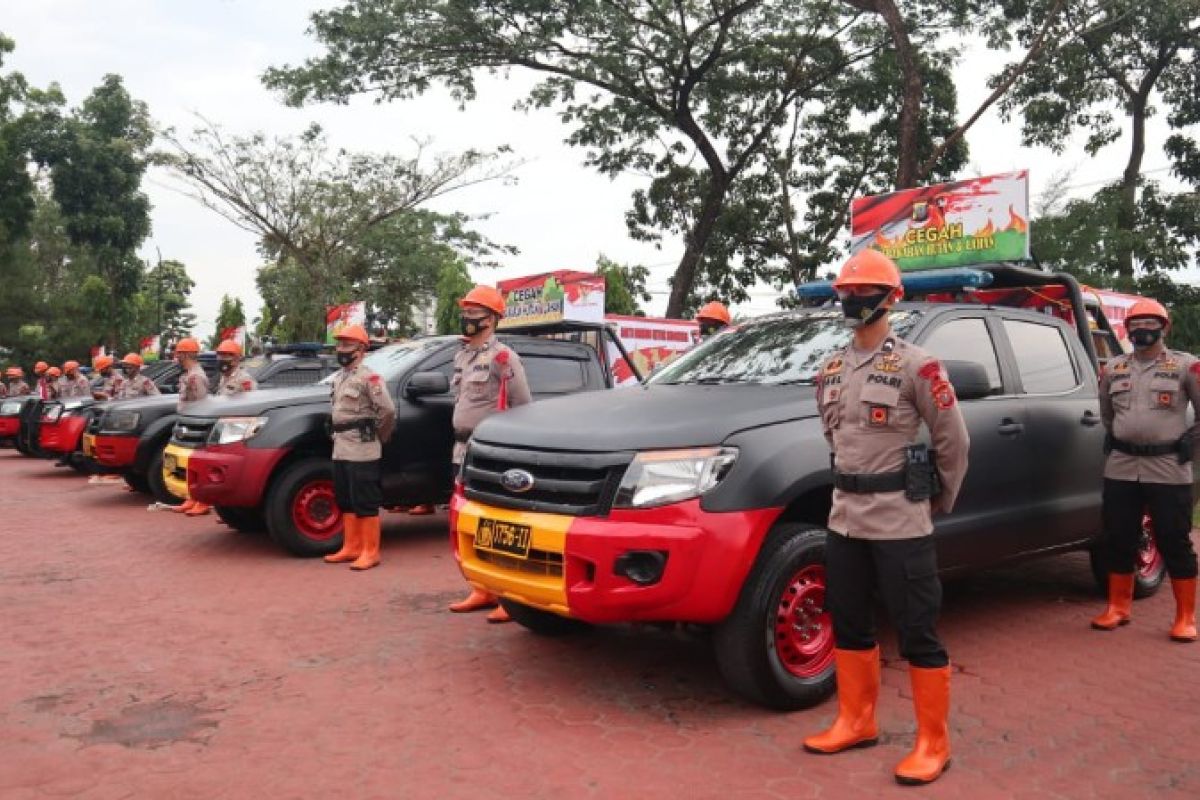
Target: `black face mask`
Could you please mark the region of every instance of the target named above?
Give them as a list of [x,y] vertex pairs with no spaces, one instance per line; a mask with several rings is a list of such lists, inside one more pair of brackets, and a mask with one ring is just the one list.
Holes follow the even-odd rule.
[[476,318],[472,318],[464,316],[460,318],[460,329],[463,336],[468,337],[473,337],[487,329],[488,317]]
[[135,376],[138,371],[136,367],[124,367],[122,371],[126,377],[131,378]]
[[699,326],[699,331],[701,338],[706,338],[718,332],[724,328],[724,325],[720,323],[711,323],[701,322]]
[[232,361],[225,360],[221,360],[219,368],[222,374],[229,374],[234,370],[234,366]]
[[1162,329],[1136,329],[1129,332],[1129,337],[1135,348],[1142,349],[1153,347],[1161,338],[1163,333]]
[[348,367],[353,364],[357,356],[356,352],[339,352],[337,354],[337,362],[343,367]]
[[846,326],[855,329],[871,324],[882,317],[887,311],[882,306],[889,296],[890,292],[881,292],[873,295],[849,295],[841,299]]

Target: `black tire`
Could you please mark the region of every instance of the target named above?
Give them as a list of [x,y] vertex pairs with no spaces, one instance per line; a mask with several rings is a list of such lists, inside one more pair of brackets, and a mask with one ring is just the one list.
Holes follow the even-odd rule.
[[514,621],[533,633],[543,636],[554,637],[579,633],[591,629],[591,624],[578,620],[564,617],[507,599],[501,598],[500,603]]
[[[329,458],[307,458],[289,465],[272,484],[265,501],[265,517],[267,528],[273,540],[294,555],[302,557],[317,557],[338,551],[342,543],[342,528],[339,510],[332,498],[332,466]],[[327,516],[313,522],[330,523],[333,534],[323,538],[301,528],[297,522],[297,514],[303,516],[300,507],[310,510],[304,500],[305,495],[314,491],[323,491],[328,484],[328,499],[320,501],[311,517],[328,507],[337,518],[331,522]]]
[[68,455],[67,460],[68,465],[75,471],[81,474],[89,475],[94,474],[91,461],[85,457],[81,451],[76,451]]
[[257,508],[229,507],[215,506],[215,511],[220,520],[233,529],[245,533],[259,533],[266,530],[266,522],[262,510]]
[[824,630],[821,640],[827,642],[827,652],[815,663],[821,668],[813,676],[801,677],[788,670],[777,651],[776,628],[783,594],[791,590],[793,577],[808,568],[819,569],[824,563],[826,529],[810,524],[787,522],[776,525],[769,534],[743,586],[733,612],[715,628],[713,639],[718,668],[729,687],[748,700],[772,709],[788,711],[814,706],[833,694],[835,687],[831,632]]
[[127,485],[135,491],[144,494],[152,494],[145,476],[136,473],[126,472],[122,476]]
[[163,476],[164,450],[166,445],[164,442],[161,446],[157,446],[149,462],[145,479],[150,492],[157,502],[167,505],[174,506],[180,505],[185,501],[170,492],[165,483]]
[[[1157,593],[1166,578],[1166,570],[1165,563],[1156,548],[1148,519],[1143,522],[1142,549],[1139,555],[1139,566],[1135,569],[1134,594],[1135,599],[1145,599]],[[1107,595],[1108,569],[1102,542],[1093,545],[1089,552],[1090,564],[1093,576],[1099,591],[1103,595]]]

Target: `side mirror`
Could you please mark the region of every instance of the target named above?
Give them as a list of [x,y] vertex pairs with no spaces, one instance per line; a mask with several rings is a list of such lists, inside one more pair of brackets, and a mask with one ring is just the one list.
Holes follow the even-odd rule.
[[446,375],[433,371],[416,373],[409,380],[405,388],[405,396],[411,399],[434,395],[447,394],[450,389],[450,382]]
[[971,400],[989,396],[992,392],[991,383],[984,367],[979,363],[970,361],[948,360],[943,363],[956,394],[960,400]]

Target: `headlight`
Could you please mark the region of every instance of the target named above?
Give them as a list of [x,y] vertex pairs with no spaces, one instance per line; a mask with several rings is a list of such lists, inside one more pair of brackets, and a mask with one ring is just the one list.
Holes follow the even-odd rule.
[[101,424],[101,429],[105,431],[129,433],[137,430],[140,420],[140,413],[131,411],[114,411],[107,414]]
[[641,452],[629,466],[618,489],[615,506],[627,508],[643,508],[681,501],[697,497],[712,489],[724,478],[737,458],[737,449],[724,447],[712,447],[680,450]]
[[18,415],[23,401],[10,401],[0,404],[0,416],[14,416]]
[[209,444],[229,444],[248,440],[256,435],[266,425],[268,417],[226,417],[218,420],[208,440]]
[[63,407],[60,405],[54,405],[47,408],[43,415],[45,421],[53,423],[58,421],[58,419],[63,415]]

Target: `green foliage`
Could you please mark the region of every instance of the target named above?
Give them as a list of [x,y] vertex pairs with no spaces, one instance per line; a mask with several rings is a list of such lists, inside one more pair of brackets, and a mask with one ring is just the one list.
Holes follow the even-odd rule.
[[460,262],[445,263],[439,272],[435,288],[436,306],[435,312],[436,320],[436,333],[445,335],[458,333],[460,329],[459,322],[460,309],[457,302],[475,286],[465,265]]
[[650,302],[652,297],[645,287],[650,273],[646,267],[638,265],[623,265],[601,254],[598,258],[594,272],[605,278],[605,313],[633,316],[645,316],[645,311],[640,307],[640,302]]
[[214,349],[222,342],[221,333],[227,329],[240,327],[246,325],[246,315],[241,298],[233,298],[224,293],[220,302],[213,335],[209,339],[209,348]]

